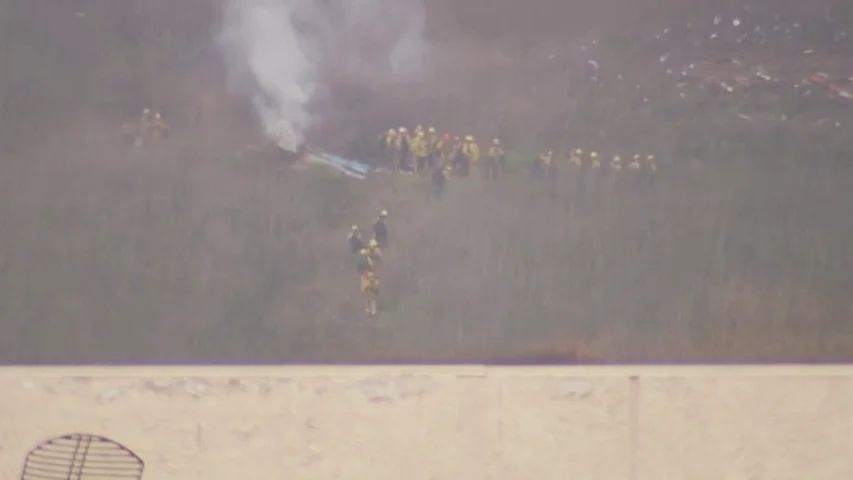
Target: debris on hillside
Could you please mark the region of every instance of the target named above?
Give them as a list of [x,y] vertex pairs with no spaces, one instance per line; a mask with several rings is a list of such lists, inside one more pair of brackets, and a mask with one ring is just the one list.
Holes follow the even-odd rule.
[[325,166],[332,169],[340,172],[348,176],[359,179],[365,179],[370,171],[370,167],[366,164],[355,160],[351,160],[324,152],[306,152],[304,159],[306,163]]

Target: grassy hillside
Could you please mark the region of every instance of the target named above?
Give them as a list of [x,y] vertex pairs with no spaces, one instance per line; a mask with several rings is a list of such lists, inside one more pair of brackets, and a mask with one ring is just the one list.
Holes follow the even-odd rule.
[[[853,356],[853,331],[848,291],[853,280],[849,202],[853,184],[848,160],[853,149],[842,128],[820,120],[823,116],[850,125],[850,111],[833,103],[786,122],[739,119],[744,108],[772,117],[791,105],[748,97],[719,98],[697,87],[685,99],[656,63],[655,49],[622,30],[600,36],[594,59],[602,63],[601,82],[592,82],[586,66],[590,35],[543,38],[539,49],[469,34],[438,43],[438,75],[411,84],[376,87],[342,82],[331,90],[324,125],[311,135],[316,144],[346,154],[366,154],[373,137],[390,125],[422,123],[486,138],[498,132],[521,161],[545,147],[597,149],[604,155],[656,154],[661,168],[653,185],[636,188],[606,184],[595,191],[580,192],[564,167],[554,193],[531,183],[522,169],[493,184],[475,177],[452,182],[442,202],[428,202],[426,181],[411,176],[377,175],[360,182],[315,167],[295,169],[269,150],[245,149],[260,142],[241,102],[225,93],[221,73],[205,51],[212,12],[197,4],[198,14],[167,15],[154,7],[141,16],[89,2],[84,20],[58,8],[43,16],[26,9],[3,11],[5,25],[38,25],[31,30],[63,41],[18,43],[5,54],[19,66],[0,78],[5,108],[0,175],[0,362],[51,362],[556,361],[849,361]],[[379,317],[368,319],[361,314],[353,263],[344,240],[352,222],[367,227],[380,208],[390,209],[393,246],[388,250]],[[173,124],[175,134],[163,144],[134,150],[119,142],[116,126],[137,114],[140,104],[158,107]],[[34,62],[39,56],[64,62]]]

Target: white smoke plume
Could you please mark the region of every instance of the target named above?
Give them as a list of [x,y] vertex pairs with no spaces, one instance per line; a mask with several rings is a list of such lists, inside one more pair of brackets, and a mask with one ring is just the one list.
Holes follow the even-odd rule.
[[295,150],[304,142],[306,131],[321,120],[310,112],[310,102],[317,92],[327,86],[323,79],[332,72],[336,79],[345,78],[375,82],[386,80],[416,78],[426,71],[429,49],[424,35],[425,13],[419,0],[224,0],[223,23],[218,42],[224,54],[232,86],[249,97],[267,136],[286,149]]

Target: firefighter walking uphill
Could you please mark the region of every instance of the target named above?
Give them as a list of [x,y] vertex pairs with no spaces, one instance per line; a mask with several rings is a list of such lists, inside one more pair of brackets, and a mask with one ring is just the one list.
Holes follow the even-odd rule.
[[365,248],[365,246],[357,225],[353,225],[348,236],[348,242],[352,253],[357,254],[361,249]]
[[375,316],[377,312],[377,299],[379,291],[379,279],[375,272],[369,249],[364,248],[359,251],[357,267],[357,272],[359,276],[360,290],[362,296],[365,313],[371,316]]
[[372,238],[369,242],[368,247],[368,252],[372,265],[375,271],[382,266],[383,262],[381,247],[380,248],[379,243],[376,238]]

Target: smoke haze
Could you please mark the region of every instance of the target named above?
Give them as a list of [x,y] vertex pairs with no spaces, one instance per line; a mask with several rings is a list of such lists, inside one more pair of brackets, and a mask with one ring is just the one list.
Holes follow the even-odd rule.
[[266,135],[284,148],[295,150],[303,143],[307,129],[321,121],[310,109],[311,101],[319,91],[330,87],[332,78],[378,85],[385,81],[414,79],[423,74],[427,67],[429,48],[424,35],[425,13],[421,3],[404,0],[333,0],[325,3],[299,0],[225,0],[223,24],[219,37],[219,44],[225,56],[231,85],[249,98]]

